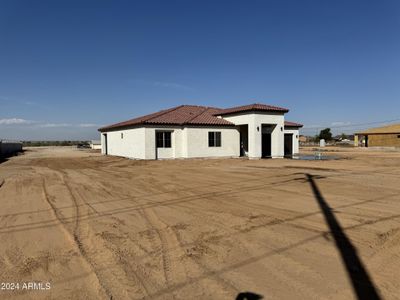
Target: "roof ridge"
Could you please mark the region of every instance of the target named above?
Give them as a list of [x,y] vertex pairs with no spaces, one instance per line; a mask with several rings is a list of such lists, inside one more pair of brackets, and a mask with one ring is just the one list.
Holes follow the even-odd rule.
[[152,119],[157,118],[161,116],[176,110],[184,106],[185,105],[181,105],[168,109],[165,110],[161,113],[156,115],[142,121],[142,123],[144,123],[148,122]]
[[220,111],[213,114],[216,115],[223,115],[242,112],[255,110],[266,111],[276,111],[286,113],[290,110],[289,109],[281,107],[268,104],[258,103],[251,103],[253,104],[241,105],[223,109]]
[[224,108],[212,106],[199,105],[191,104],[184,104],[180,106],[184,106],[197,107],[212,109],[217,109],[221,110],[224,109]]
[[194,117],[191,118],[185,122],[184,123],[184,124],[188,124],[189,123],[196,118],[209,109],[208,107],[202,107],[202,111],[194,116]]

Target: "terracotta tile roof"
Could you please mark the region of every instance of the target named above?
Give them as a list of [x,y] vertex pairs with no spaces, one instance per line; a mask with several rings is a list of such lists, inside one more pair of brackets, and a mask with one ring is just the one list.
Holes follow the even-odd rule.
[[241,106],[225,109],[218,111],[216,115],[222,115],[238,113],[242,112],[255,111],[261,111],[276,112],[287,113],[289,110],[285,108],[268,105],[256,103],[254,104],[253,104]]
[[183,105],[164,110],[122,122],[100,128],[99,131],[105,131],[120,128],[139,125],[176,125],[181,126],[185,125],[218,126],[234,126],[234,124],[217,116],[233,113],[253,111],[281,112],[283,113],[288,112],[288,109],[262,104],[253,104],[249,105],[225,109],[210,107],[190,105]]
[[234,126],[234,124],[221,118],[216,117],[215,114],[222,109],[209,107],[189,105],[181,105],[170,109],[162,110],[158,112],[111,125],[100,128],[99,131],[106,131],[106,130],[138,125],[180,125],[178,126],[187,125],[200,125],[223,126]]
[[285,127],[303,127],[303,125],[298,123],[287,121],[285,121],[284,124]]

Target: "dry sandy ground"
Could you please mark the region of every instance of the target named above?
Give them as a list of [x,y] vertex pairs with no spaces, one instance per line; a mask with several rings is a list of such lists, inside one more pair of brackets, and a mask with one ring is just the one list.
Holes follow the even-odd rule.
[[67,148],[32,148],[24,154],[0,164],[0,176],[6,180],[0,189],[0,283],[50,282],[52,289],[39,291],[25,290],[0,290],[0,299],[234,299],[239,293],[248,291],[262,295],[266,299],[332,299],[373,298],[400,299],[400,153],[351,150],[337,152],[346,159],[332,161],[261,160],[253,161],[239,159],[154,161],[135,161]]

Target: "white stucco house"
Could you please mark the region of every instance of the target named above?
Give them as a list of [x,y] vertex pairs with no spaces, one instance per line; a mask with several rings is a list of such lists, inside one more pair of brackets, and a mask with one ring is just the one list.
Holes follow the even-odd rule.
[[209,107],[189,105],[182,105],[137,118],[100,128],[101,140],[101,150],[103,154],[139,159],[201,158],[208,157],[236,157],[245,156],[252,159],[263,158],[280,158],[293,155],[299,152],[299,130],[303,125],[285,121],[285,115],[289,110],[285,108],[262,104],[252,104],[243,106],[224,109]]
[[101,145],[101,140],[91,140],[90,143],[90,148],[94,150],[101,150],[102,146]]

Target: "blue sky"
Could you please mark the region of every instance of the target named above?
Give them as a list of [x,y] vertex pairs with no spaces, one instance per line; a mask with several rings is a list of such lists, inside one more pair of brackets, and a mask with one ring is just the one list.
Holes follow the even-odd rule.
[[244,1],[35,1],[1,0],[0,5],[0,138],[27,139],[93,139],[98,137],[97,127],[181,104],[193,104],[226,107],[258,102],[286,107],[290,109],[287,119],[305,124],[304,134],[312,134],[324,127],[336,127],[335,132],[348,132],[372,125],[353,125],[390,120],[400,120],[400,1],[302,0]]

